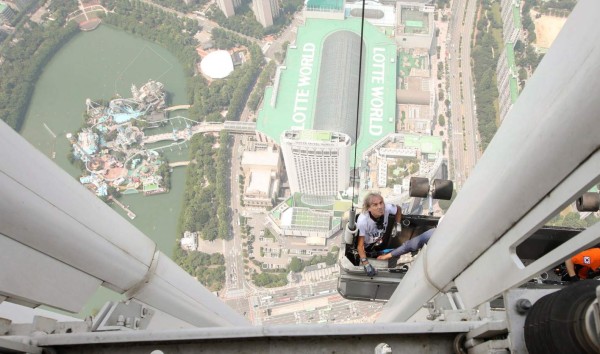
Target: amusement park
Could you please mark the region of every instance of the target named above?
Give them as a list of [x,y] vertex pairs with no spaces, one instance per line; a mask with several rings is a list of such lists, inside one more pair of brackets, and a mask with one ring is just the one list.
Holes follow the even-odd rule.
[[[67,137],[72,145],[72,152],[69,157],[74,162],[79,161],[83,174],[79,180],[87,188],[103,199],[113,200],[121,194],[142,193],[149,195],[167,192],[170,186],[169,174],[172,167],[159,151],[165,149],[181,148],[196,133],[206,129],[199,129],[198,122],[180,116],[168,117],[168,111],[189,108],[185,106],[166,107],[167,97],[163,83],[151,80],[138,88],[133,84],[131,88],[132,98],[117,97],[107,102],[86,99],[85,123],[76,134],[67,133]],[[128,213],[130,218],[136,217],[133,213]],[[159,133],[146,135],[150,131]]]

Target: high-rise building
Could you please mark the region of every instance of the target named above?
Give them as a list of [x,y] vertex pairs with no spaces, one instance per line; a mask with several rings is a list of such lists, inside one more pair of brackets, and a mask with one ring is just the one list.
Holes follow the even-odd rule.
[[240,0],[217,0],[217,4],[226,17],[234,16],[235,12],[235,8],[240,4]]
[[516,64],[514,49],[514,43],[507,42],[499,58],[496,69],[499,98],[500,119],[503,120],[508,113],[510,109],[517,99],[519,94],[518,73],[518,68]]
[[19,11],[23,11],[25,9],[31,4],[33,0],[13,0],[12,3],[16,6]]
[[277,0],[253,0],[253,11],[256,17],[257,21],[263,25],[263,27],[268,27],[273,25],[273,20],[279,16],[279,5]]
[[16,15],[12,8],[10,7],[5,3],[0,2],[0,24],[5,23],[3,22],[9,23],[15,16]]
[[505,43],[508,42],[515,43],[518,39],[520,34],[521,28],[520,1],[516,0],[501,0],[501,11],[503,30],[503,38]]
[[343,133],[315,130],[286,130],[281,137],[281,147],[290,187],[292,193],[300,193],[317,196],[334,196],[340,191],[344,190],[349,186],[351,139],[349,135]]
[[519,88],[518,67],[516,63],[515,51],[514,47],[520,36],[522,27],[520,11],[520,2],[516,0],[501,0],[502,13],[503,33],[504,49],[501,53],[496,68],[497,80],[497,84],[499,95],[499,101],[500,119],[503,120],[517,99],[519,94]]

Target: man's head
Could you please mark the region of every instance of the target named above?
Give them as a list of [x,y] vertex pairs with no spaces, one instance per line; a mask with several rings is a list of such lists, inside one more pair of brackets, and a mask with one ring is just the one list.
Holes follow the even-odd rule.
[[385,206],[383,197],[379,193],[371,192],[364,198],[363,205],[363,211],[369,211],[372,217],[377,218],[381,217],[385,211]]

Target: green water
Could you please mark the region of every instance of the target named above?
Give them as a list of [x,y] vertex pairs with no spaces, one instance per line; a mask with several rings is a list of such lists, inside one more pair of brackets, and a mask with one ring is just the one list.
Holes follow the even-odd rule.
[[[80,171],[68,162],[67,157],[70,146],[64,134],[76,131],[83,123],[82,115],[86,107],[86,98],[97,99],[109,99],[117,93],[126,98],[131,97],[130,86],[134,84],[139,87],[150,79],[160,81],[165,85],[171,105],[186,104],[186,80],[182,67],[174,56],[164,48],[102,24],[97,30],[79,34],[58,52],[44,70],[37,83],[21,134],[31,143],[50,158],[56,152],[55,162],[72,176],[79,177]],[[120,200],[138,215],[131,223],[155,241],[162,252],[171,257],[175,243],[177,220],[180,212],[185,180],[185,167],[176,167],[172,176],[172,188],[169,193],[145,197],[141,194],[125,195]],[[116,297],[107,290],[101,289],[81,314],[87,314],[93,308],[99,308],[108,297]],[[166,150],[169,161],[187,160],[188,156],[187,144],[180,149]],[[129,220],[117,206],[117,213]],[[178,115],[186,116],[186,111],[177,111]]]

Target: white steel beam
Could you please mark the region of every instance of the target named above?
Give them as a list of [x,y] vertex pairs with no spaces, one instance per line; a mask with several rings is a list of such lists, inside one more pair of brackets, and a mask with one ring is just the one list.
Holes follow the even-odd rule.
[[[600,130],[597,120],[600,102],[595,96],[600,86],[600,33],[596,14],[600,12],[600,1],[584,0],[578,3],[552,47],[546,55],[508,115],[429,243],[429,246],[404,278],[382,312],[379,322],[405,321],[426,302],[447,286],[495,242],[505,234],[534,207],[598,149]],[[472,289],[459,289],[461,293]]]
[[[91,297],[100,285],[101,281],[85,273],[79,271],[66,264],[0,234],[0,257],[2,264],[0,268],[0,300],[4,300],[1,295],[6,296],[10,302],[16,303],[31,307],[44,303],[53,303],[55,307],[68,311],[78,311],[83,304]],[[74,288],[68,292],[64,290]],[[56,276],[60,273],[64,276]],[[74,287],[70,284],[78,284]]]
[[[82,276],[69,279],[71,272],[59,270],[54,276],[61,281],[54,284],[61,287],[71,284],[69,288],[48,290],[49,282],[30,282],[19,295],[10,291],[19,288],[1,289],[9,295],[7,299],[29,299],[33,305],[43,304],[75,311],[84,305],[80,296],[66,308],[61,292],[78,291],[78,280],[92,278],[103,281],[103,285],[120,293],[125,293],[164,312],[196,326],[236,326],[249,324],[245,318],[220,301],[192,277],[176,265],[166,256],[156,250],[156,244],[38,151],[4,123],[0,123],[0,235],[38,252],[29,252],[34,255],[40,254],[40,261],[47,256],[69,267]],[[35,292],[48,293],[46,297],[31,298],[30,294]],[[84,289],[89,290],[90,282],[86,281]],[[25,266],[28,260],[23,259],[21,265]]]
[[581,250],[597,244],[600,239],[600,222],[594,225],[529,265],[525,266],[516,253],[516,248],[550,219],[598,181],[598,174],[600,170],[600,152],[596,152],[591,158],[586,161],[522,219],[485,253],[455,279],[456,286],[460,289],[473,289],[461,292],[462,299],[468,307],[474,307],[517,285],[524,283],[556,265]]

